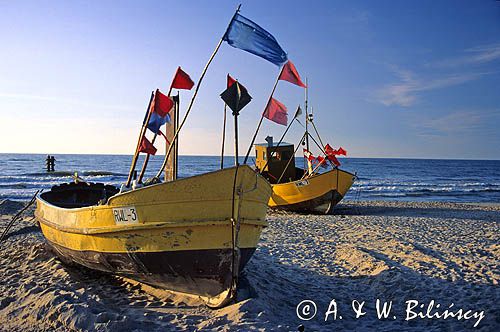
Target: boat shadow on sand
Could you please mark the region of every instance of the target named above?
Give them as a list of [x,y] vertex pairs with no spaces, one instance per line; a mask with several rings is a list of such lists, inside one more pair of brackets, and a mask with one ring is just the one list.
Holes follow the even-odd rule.
[[[297,265],[284,264],[269,252],[267,247],[260,247],[243,274],[237,302],[219,310],[173,303],[167,300],[158,298],[143,291],[140,286],[133,285],[111,275],[76,266],[63,265],[56,259],[51,259],[51,264],[56,271],[62,269],[68,274],[60,283],[48,287],[53,293],[53,298],[46,308],[37,314],[52,310],[52,315],[42,317],[51,320],[55,328],[67,327],[86,330],[98,329],[107,330],[123,329],[156,331],[167,328],[171,331],[182,330],[218,330],[223,328],[238,332],[258,328],[275,331],[297,331],[302,324],[305,331],[340,330],[361,330],[464,331],[472,329],[476,319],[458,321],[454,319],[417,319],[405,321],[406,300],[415,300],[427,305],[432,299],[445,308],[453,302],[454,308],[477,311],[485,310],[485,317],[479,324],[477,331],[492,331],[500,323],[494,320],[500,313],[497,301],[500,295],[498,287],[491,285],[445,280],[424,275],[391,259],[382,253],[360,248],[364,252],[386,265],[386,269],[378,273],[353,276],[328,276]],[[300,320],[297,316],[297,305],[304,300],[313,300],[318,308],[315,317],[307,321]],[[393,301],[390,319],[377,319],[375,300]],[[366,301],[363,309],[367,314],[357,319],[351,307],[351,300]],[[325,315],[332,299],[336,299],[338,314],[336,321],[332,313],[325,322]]]
[[[187,330],[221,330],[242,331],[259,328],[276,331],[296,331],[301,324],[306,331],[337,330],[411,330],[415,331],[448,330],[452,331],[471,330],[476,320],[436,319],[417,319],[405,321],[405,300],[416,300],[427,305],[432,299],[446,308],[453,302],[456,309],[462,308],[476,311],[485,310],[485,317],[479,324],[477,331],[494,331],[499,325],[500,309],[498,303],[500,291],[497,285],[468,282],[459,277],[455,280],[428,276],[400,263],[380,252],[360,246],[354,248],[352,254],[373,262],[360,273],[342,269],[337,258],[321,257],[321,251],[335,252],[339,250],[335,241],[325,243],[314,250],[297,251],[289,246],[291,240],[301,247],[309,245],[307,237],[281,241],[273,236],[267,234],[246,268],[241,280],[241,287],[237,302],[219,310],[174,303],[147,293],[139,287],[107,274],[81,267],[64,265],[47,251],[38,232],[14,231],[18,233],[7,240],[12,255],[18,255],[26,270],[16,279],[6,279],[17,281],[8,287],[24,290],[16,293],[18,298],[9,291],[0,307],[0,317],[7,313],[21,316],[25,314],[30,315],[38,328],[92,330]],[[303,321],[296,316],[297,304],[306,299],[315,301],[318,313],[311,320]],[[376,315],[375,300],[393,301],[391,315],[395,315],[397,319],[378,320]],[[351,300],[366,301],[364,308],[366,315],[356,319],[351,306]],[[333,320],[333,313],[325,323],[325,314],[332,299],[337,300],[338,314],[342,319]],[[19,248],[27,239],[34,241],[35,246]],[[447,263],[450,269],[459,271],[461,267]],[[295,257],[307,257],[308,262],[292,259]],[[272,232],[283,232],[278,228]],[[433,251],[428,255],[440,254]]]
[[[253,298],[238,304],[240,312],[257,326],[278,330],[296,331],[301,324],[305,331],[340,330],[367,331],[464,331],[474,329],[481,331],[496,331],[499,325],[500,307],[497,302],[500,295],[499,289],[496,285],[465,282],[464,280],[452,280],[430,277],[397,262],[377,251],[357,248],[386,266],[381,272],[375,270],[362,275],[350,276],[328,276],[297,265],[284,264],[268,252],[266,248],[261,247],[249,265],[247,271],[247,277],[254,290]],[[450,310],[455,312],[461,308],[478,313],[483,310],[485,316],[475,329],[476,318],[458,320],[453,318],[443,319],[414,319],[406,321],[406,303],[410,300],[415,300],[426,306],[419,310],[425,314],[428,304],[433,300],[441,306],[437,311],[435,305],[432,312],[442,312],[454,303]],[[305,300],[313,300],[318,308],[315,317],[309,320],[302,320],[297,317],[297,305]],[[393,301],[389,319],[377,319],[376,304],[377,299],[383,302]],[[351,306],[353,300],[366,301],[363,310],[367,314],[357,319]],[[325,315],[333,298],[337,304],[337,320],[333,319],[334,315],[330,314],[325,322]],[[419,312],[417,307],[414,312]]]

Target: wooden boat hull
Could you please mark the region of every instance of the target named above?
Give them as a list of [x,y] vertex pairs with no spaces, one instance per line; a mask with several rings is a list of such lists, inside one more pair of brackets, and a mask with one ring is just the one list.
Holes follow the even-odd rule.
[[272,209],[279,209],[296,212],[331,213],[335,205],[341,201],[354,182],[355,178],[354,174],[338,169],[333,169],[327,172],[313,176],[304,180],[297,180],[286,183],[272,184],[273,192],[268,204]]
[[[36,214],[47,242],[64,261],[75,263],[94,269],[111,273],[177,292],[198,296],[211,306],[217,307],[226,304],[234,295],[238,272],[242,270],[255,250],[262,230],[267,224],[265,218],[268,200],[271,194],[270,184],[247,166],[239,166],[237,174],[237,193],[233,206],[233,186],[236,168],[231,168],[175,181],[153,185],[116,195],[110,198],[106,204],[79,208],[61,208],[47,202],[42,194],[38,199]],[[239,231],[234,233],[231,219],[233,215],[239,222]],[[233,239],[236,246],[233,251]]]

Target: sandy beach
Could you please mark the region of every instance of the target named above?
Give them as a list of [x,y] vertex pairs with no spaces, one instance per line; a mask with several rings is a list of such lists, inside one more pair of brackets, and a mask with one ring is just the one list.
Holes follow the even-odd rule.
[[[163,291],[79,267],[66,267],[45,248],[43,236],[35,225],[32,209],[13,227],[8,238],[1,243],[0,258],[0,331],[84,330],[115,331],[182,331],[240,331],[253,330],[296,331],[300,329],[307,331],[336,330],[377,331],[496,331],[500,326],[499,258],[500,206],[475,204],[348,201],[340,204],[333,216],[268,213],[269,227],[265,229],[259,247],[244,273],[238,302],[222,309],[213,310],[197,305],[196,301],[180,298]],[[0,230],[4,229],[13,214],[22,207],[22,203],[7,200],[0,203]],[[391,311],[387,319],[377,317],[377,298],[382,303],[392,301]],[[442,313],[447,309],[454,312],[470,312],[459,320],[455,317],[437,318],[436,313]],[[314,301],[317,309],[313,318],[313,305],[296,308],[304,300]],[[434,304],[430,311],[434,318],[423,318],[432,300]],[[353,302],[355,308],[365,313],[356,318]],[[325,312],[331,311],[325,322]],[[408,314],[408,305],[414,306]]]

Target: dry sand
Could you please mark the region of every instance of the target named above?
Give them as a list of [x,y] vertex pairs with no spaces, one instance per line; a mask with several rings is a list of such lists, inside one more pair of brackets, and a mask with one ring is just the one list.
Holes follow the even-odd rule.
[[[66,267],[45,250],[43,236],[33,224],[32,211],[12,229],[10,235],[0,246],[0,330],[9,331],[47,330],[160,331],[232,331],[261,330],[294,331],[302,324],[305,331],[335,330],[378,331],[450,331],[465,330],[500,331],[499,244],[500,207],[469,204],[378,202],[345,202],[330,216],[273,213],[268,216],[270,225],[265,231],[259,247],[245,271],[238,303],[219,310],[211,310],[188,301],[184,303],[161,292],[84,268]],[[407,300],[416,300],[427,305],[432,300],[440,304],[440,313],[454,303],[450,310],[456,311],[461,308],[478,313],[483,310],[485,315],[476,328],[472,327],[478,319],[413,319],[405,322]],[[306,299],[316,301],[317,315],[310,320],[301,322],[296,313],[297,304]],[[11,215],[22,206],[15,202],[5,201],[0,204],[0,231],[4,229]],[[375,300],[394,301],[389,319],[378,320],[375,310]],[[366,301],[363,309],[367,314],[356,319],[351,306],[352,300]],[[332,299],[337,300],[337,320],[332,313],[325,323],[325,314]],[[300,314],[308,313],[301,307]]]

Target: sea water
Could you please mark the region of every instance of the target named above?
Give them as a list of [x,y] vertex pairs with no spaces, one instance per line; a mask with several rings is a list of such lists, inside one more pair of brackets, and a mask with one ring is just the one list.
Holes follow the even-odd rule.
[[[432,201],[467,202],[500,202],[500,160],[456,160],[410,159],[346,158],[341,158],[341,169],[357,174],[357,180],[347,195],[346,199],[379,200]],[[0,154],[0,199],[28,200],[37,189],[47,189],[59,183],[72,181],[75,171],[81,178],[91,182],[102,182],[118,186],[126,181],[132,158],[126,155],[55,155],[56,161],[55,172],[46,172],[45,165],[46,155],[36,154]],[[220,169],[220,156],[179,156],[179,177],[187,177]],[[152,156],[145,178],[154,176],[161,166],[163,156]],[[225,157],[223,166],[228,167],[234,164],[234,157]],[[139,158],[136,169],[140,170],[143,159]],[[297,165],[302,166],[303,162],[302,158],[296,158]]]

